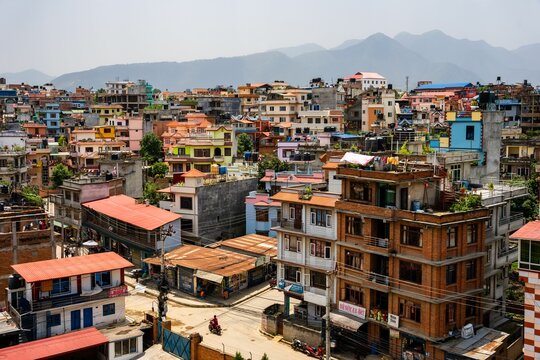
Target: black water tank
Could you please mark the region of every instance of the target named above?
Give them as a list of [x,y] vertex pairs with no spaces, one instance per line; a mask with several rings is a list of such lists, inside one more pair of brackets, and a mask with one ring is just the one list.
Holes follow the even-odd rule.
[[21,287],[21,285],[20,276],[17,274],[13,274],[9,276],[8,281],[8,288],[11,289],[16,289]]
[[107,172],[105,175],[105,180],[108,181],[113,179],[113,177],[112,173]]

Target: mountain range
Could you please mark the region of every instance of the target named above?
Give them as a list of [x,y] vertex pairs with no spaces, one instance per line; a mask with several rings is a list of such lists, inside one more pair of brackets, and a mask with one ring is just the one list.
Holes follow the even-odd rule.
[[[464,81],[485,83],[494,82],[499,75],[503,81],[509,83],[521,82],[526,79],[533,84],[540,84],[540,64],[537,60],[540,56],[540,44],[532,44],[513,50],[492,46],[485,42],[454,38],[436,30],[419,35],[403,32],[391,38],[381,33],[374,34],[364,39],[350,39],[336,47],[328,49],[313,43],[243,56],[181,62],[165,62],[110,65],[62,75],[52,80],[57,88],[72,89],[77,86],[97,89],[103,87],[106,81],[117,79],[145,79],[155,87],[162,89],[179,90],[196,87],[212,87],[217,85],[236,86],[251,82],[271,82],[275,80],[283,80],[292,85],[305,85],[313,78],[320,77],[330,82],[360,71],[378,72],[387,78],[395,87],[404,88],[408,76],[410,88],[414,88],[418,80],[430,80],[434,82],[460,82]],[[26,82],[40,84],[29,77]]]

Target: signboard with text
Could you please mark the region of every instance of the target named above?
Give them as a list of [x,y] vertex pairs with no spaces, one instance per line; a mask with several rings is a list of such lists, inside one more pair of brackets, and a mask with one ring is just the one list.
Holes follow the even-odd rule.
[[343,312],[350,314],[364,320],[366,319],[366,309],[362,307],[348,303],[341,301],[340,301],[338,305],[338,309]]
[[128,294],[128,290],[126,285],[123,285],[115,287],[109,289],[109,298],[112,298],[122,296],[127,296]]

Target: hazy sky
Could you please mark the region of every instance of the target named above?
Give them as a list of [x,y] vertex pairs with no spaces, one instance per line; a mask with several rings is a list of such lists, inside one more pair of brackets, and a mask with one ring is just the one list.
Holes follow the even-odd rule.
[[493,45],[514,49],[522,45],[540,42],[540,27],[536,21],[540,12],[540,0],[343,0],[153,0],[93,0],[89,1],[67,0],[0,0],[0,23],[4,33],[0,41],[0,73],[21,71],[32,68],[54,75],[111,64],[162,61],[178,61],[242,55],[312,42],[327,47],[334,47],[346,40],[364,38],[376,32],[382,32],[392,37],[402,31],[418,34],[435,29],[439,29],[455,38],[482,39]]

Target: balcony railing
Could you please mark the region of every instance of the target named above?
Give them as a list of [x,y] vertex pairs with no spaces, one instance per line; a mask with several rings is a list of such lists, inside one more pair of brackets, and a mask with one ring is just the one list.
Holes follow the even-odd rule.
[[280,226],[285,229],[290,230],[296,231],[305,232],[305,227],[303,222],[298,222],[293,219],[281,219],[279,226]]
[[128,295],[127,286],[125,285],[120,285],[112,288],[104,289],[99,293],[93,295],[85,296],[78,294],[66,295],[68,296],[54,297],[50,298],[32,302],[32,307],[33,311],[39,311],[48,309],[52,308],[63,307],[76,304],[98,300]]
[[500,219],[499,224],[502,225],[508,224],[513,222],[516,221],[523,221],[524,215],[523,217],[523,213],[512,213],[510,216]]
[[[48,229],[37,230],[21,231],[17,231],[17,238],[19,246],[24,245],[28,245],[50,241],[51,232],[50,228],[46,228]],[[9,233],[0,233],[0,247],[12,247],[13,235],[10,231]]]

